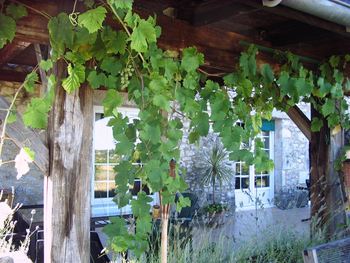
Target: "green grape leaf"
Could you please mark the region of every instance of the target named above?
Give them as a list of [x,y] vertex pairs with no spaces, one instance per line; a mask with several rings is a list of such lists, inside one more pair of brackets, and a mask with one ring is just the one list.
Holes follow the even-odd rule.
[[90,72],[87,78],[87,80],[92,88],[94,89],[98,89],[99,87],[104,85],[106,81],[106,77],[104,73],[98,73],[94,70]]
[[163,191],[161,192],[162,200],[162,204],[169,204],[174,202],[175,201],[175,197],[174,194],[168,191]]
[[200,133],[199,135],[198,131],[192,131],[189,135],[188,140],[189,138],[189,143],[193,144],[194,143],[198,141],[200,137]]
[[105,82],[105,86],[109,89],[115,89],[117,88],[118,80],[115,76],[111,75],[110,75],[106,78]]
[[102,32],[101,37],[105,45],[105,46],[107,53],[118,54],[124,54],[126,50],[126,48],[128,36],[124,31],[116,31],[110,27],[106,26]]
[[27,108],[23,115],[23,121],[26,126],[39,129],[45,129],[47,125],[48,113],[51,107],[51,105],[43,98],[33,98],[27,107]]
[[92,9],[89,10],[84,13],[80,14],[78,18],[78,22],[79,26],[84,27],[90,32],[88,33],[93,33],[97,31],[102,28],[102,23],[104,22],[106,15],[107,11],[104,7],[100,6],[98,8]]
[[103,99],[102,104],[104,108],[104,112],[106,116],[108,116],[112,115],[113,111],[113,110],[122,105],[123,101],[123,97],[118,91],[111,89],[109,89],[106,93],[104,100]]
[[147,234],[151,232],[152,228],[152,219],[149,213],[142,216],[143,217],[138,217],[136,220],[136,233],[139,235],[147,237]]
[[32,93],[34,92],[35,88],[35,82],[39,81],[38,80],[38,74],[36,72],[32,72],[28,74],[25,79],[24,84],[24,88],[25,88],[27,92]]
[[316,117],[315,116],[312,120],[311,125],[311,131],[313,132],[317,132],[321,130],[319,129],[321,129],[323,125],[323,121]]
[[60,56],[64,54],[65,48],[70,48],[73,46],[74,38],[74,28],[69,19],[68,15],[65,13],[61,13],[56,17],[51,18],[48,24],[48,27],[50,39],[50,43],[52,47],[55,52],[55,56]]
[[0,49],[4,47],[7,43],[12,41],[15,35],[16,29],[16,24],[14,19],[10,17],[0,13]]
[[47,59],[49,60],[41,60],[39,64],[40,68],[44,70],[44,71],[48,71],[49,70],[53,67],[53,63],[51,59]]
[[340,62],[340,57],[338,56],[331,56],[329,60],[330,65],[334,68],[338,67],[338,66]]
[[310,95],[311,92],[313,88],[311,84],[304,79],[302,78],[300,78],[295,81],[295,85],[297,92],[299,96],[305,96]]
[[168,100],[164,95],[160,94],[156,94],[153,98],[153,100],[152,100],[154,105],[157,106],[162,109],[168,112],[170,112],[171,108],[170,110],[170,104]]
[[145,192],[142,191],[138,193],[137,199],[133,199],[131,202],[132,210],[134,216],[137,217],[143,217],[148,214],[149,214],[151,206],[149,204],[152,200],[152,198],[148,196],[147,196]]
[[332,89],[332,85],[329,83],[324,81],[326,80],[322,77],[321,77],[317,80],[317,84],[320,88],[318,90],[318,96],[322,98],[326,96],[331,90]]
[[321,111],[323,115],[324,116],[326,117],[335,111],[335,101],[331,99],[327,99],[324,105],[322,106]]
[[176,211],[179,212],[180,212],[182,208],[186,207],[190,207],[191,205],[191,200],[187,197],[180,196],[179,200],[176,204]]
[[251,95],[253,90],[253,85],[251,81],[248,79],[246,78],[242,80],[242,94],[244,97],[248,97],[248,99]]
[[156,42],[156,32],[154,27],[151,22],[141,19],[140,18],[138,25],[134,29],[130,37],[131,41],[131,48],[136,51],[139,52],[146,52],[150,43],[152,43]]
[[27,10],[23,5],[19,5],[13,4],[12,3],[8,5],[6,9],[6,14],[10,16],[15,20],[17,20],[23,17],[28,15]]
[[112,4],[115,8],[120,9],[126,9],[130,10],[132,9],[133,1],[134,0],[109,0],[109,3]]
[[161,164],[159,160],[150,160],[145,166],[145,170],[148,175],[149,181],[150,186],[152,187],[153,191],[157,191],[161,190],[162,184],[162,175],[165,171],[166,174],[166,170],[162,169],[162,168]]
[[274,75],[272,70],[270,66],[271,65],[265,64],[263,64],[261,68],[261,73],[263,77],[265,83],[267,84],[272,83],[274,79]]
[[103,229],[103,232],[109,236],[111,238],[121,235],[126,235],[128,232],[126,226],[126,222],[124,218],[122,217],[111,217],[110,219],[111,223],[106,225]]
[[151,125],[145,124],[143,129],[140,132],[140,136],[145,140],[150,140],[152,144],[158,144],[161,138],[161,131],[159,125],[153,124]]
[[194,47],[188,47],[190,48],[185,48],[182,53],[181,68],[188,72],[191,72],[197,70],[197,68],[203,64],[204,62],[204,56],[202,53],[198,53],[196,48]]
[[192,123],[196,128],[197,131],[200,136],[205,136],[208,134],[209,128],[209,115],[205,112],[199,112],[196,117],[192,119]]
[[71,63],[68,66],[68,77],[62,81],[62,87],[69,93],[73,92],[74,91],[81,86],[79,85],[85,81],[85,68],[83,65],[79,64],[77,64],[73,67]]
[[101,66],[101,69],[108,73],[113,74],[111,75],[115,76],[121,71],[122,67],[122,65],[119,60],[113,57],[105,57],[107,58],[103,59]]
[[243,77],[247,77],[250,75],[256,76],[256,60],[255,55],[257,51],[256,47],[255,47],[252,45],[251,45],[248,50],[248,51],[241,54],[239,62],[240,67],[242,71]]
[[328,126],[331,128],[333,128],[337,126],[340,122],[340,117],[338,113],[334,113],[330,114],[327,118]]

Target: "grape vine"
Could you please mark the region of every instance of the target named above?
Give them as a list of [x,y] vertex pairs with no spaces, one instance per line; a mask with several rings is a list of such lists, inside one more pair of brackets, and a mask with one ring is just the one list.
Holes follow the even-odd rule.
[[[137,223],[135,234],[128,233],[124,219],[116,218],[104,229],[111,239],[112,249],[119,253],[128,249],[139,256],[148,248],[147,237],[151,231],[150,198],[141,190],[136,199],[132,199],[128,185],[133,183],[135,178],[140,178],[154,192],[161,192],[164,204],[174,203],[176,193],[182,192],[188,187],[176,168],[176,178],[169,177],[169,161],[173,159],[180,160],[179,145],[183,136],[183,117],[190,122],[189,135],[189,142],[194,143],[212,131],[219,135],[232,160],[240,160],[255,166],[257,171],[271,170],[274,165],[262,149],[262,142],[256,137],[260,131],[263,119],[271,119],[274,107],[284,111],[301,102],[311,103],[323,116],[323,120],[316,118],[312,119],[312,131],[318,131],[324,125],[334,128],[339,125],[345,129],[349,128],[348,106],[344,98],[344,92],[350,92],[350,80],[344,76],[343,71],[350,60],[350,56],[332,57],[317,69],[311,70],[304,67],[297,57],[289,53],[279,54],[278,62],[282,65],[278,72],[274,72],[269,64],[258,64],[256,58],[258,51],[252,44],[241,56],[235,71],[223,77],[224,86],[210,79],[200,68],[204,63],[205,57],[194,47],[184,48],[181,53],[174,51],[165,51],[157,47],[157,40],[161,34],[161,28],[157,26],[155,17],[142,18],[132,10],[133,0],[110,0],[97,2],[86,1],[87,11],[77,14],[74,7],[71,14],[61,13],[50,19],[48,23],[51,49],[51,58],[41,62],[40,67],[49,73],[56,62],[63,59],[67,65],[68,75],[62,82],[62,87],[69,93],[79,88],[86,82],[94,89],[107,88],[106,96],[103,102],[105,116],[111,117],[109,124],[113,130],[113,135],[117,143],[115,152],[121,156],[121,161],[115,168],[116,174],[116,202],[120,208],[130,203]],[[51,107],[55,87],[57,82],[55,74],[49,74],[47,94],[40,98],[33,98],[24,115],[25,124],[34,128],[45,128],[47,124],[47,115]],[[0,13],[0,48],[13,39],[15,32],[14,20],[25,13],[21,6],[13,7],[9,5],[5,14]],[[128,117],[124,117],[116,110],[125,101],[121,92],[128,92],[128,99],[134,102],[140,110],[139,119],[129,123]],[[32,92],[38,76],[31,72],[26,90]],[[242,148],[242,143],[255,138],[254,148]],[[177,208],[189,205],[189,199],[181,198]],[[115,27],[105,21],[108,13],[113,15]],[[143,167],[137,167],[132,165],[136,161],[142,161]]]

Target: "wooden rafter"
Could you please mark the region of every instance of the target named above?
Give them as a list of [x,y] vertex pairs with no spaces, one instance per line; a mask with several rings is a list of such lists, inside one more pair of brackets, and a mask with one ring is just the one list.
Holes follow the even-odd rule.
[[201,26],[206,25],[220,21],[228,18],[233,16],[248,12],[256,12],[246,5],[238,4],[230,0],[223,0],[219,1],[215,0],[209,0],[211,1],[206,1],[196,6],[192,7],[183,7],[178,10],[177,14],[179,19],[183,19],[189,22],[195,26]]
[[2,49],[0,51],[0,67],[7,63],[14,57],[19,54],[24,50],[30,45],[30,42],[27,42],[15,40],[14,41],[8,44]]
[[286,112],[287,114],[290,118],[296,125],[309,141],[311,140],[311,122],[307,116],[300,110],[298,106],[296,106],[296,105],[292,107]]

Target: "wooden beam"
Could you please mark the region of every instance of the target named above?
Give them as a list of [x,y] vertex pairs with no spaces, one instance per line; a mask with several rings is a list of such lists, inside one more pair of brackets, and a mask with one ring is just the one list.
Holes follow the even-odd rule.
[[311,138],[311,122],[305,114],[300,110],[298,106],[297,107],[296,105],[292,107],[286,112],[287,114],[290,118],[296,125],[306,137],[310,142]]
[[[257,41],[233,32],[229,32],[209,27],[192,27],[189,23],[168,17],[160,14],[157,18],[157,23],[163,28],[161,36],[158,43],[161,48],[173,49],[180,50],[189,46],[197,46],[200,51],[203,52],[206,58],[207,66],[221,69],[224,68],[226,72],[234,69],[234,58],[239,57],[240,52],[245,49],[238,42],[243,41],[269,46],[269,43],[262,41]],[[37,13],[30,11],[28,17],[21,19],[18,23],[18,29],[16,35],[17,39],[27,39],[34,43],[48,43],[47,19]],[[39,9],[51,14],[57,13],[52,5],[47,3],[40,3]],[[145,17],[152,14],[152,10],[141,10],[136,7],[136,12]],[[114,27],[119,27],[111,17],[106,21]],[[27,3],[31,6],[35,4]]]
[[228,18],[234,16],[244,13],[249,12],[254,12],[254,10],[246,5],[238,4],[230,0],[223,0],[219,1],[215,0],[209,0],[211,1],[206,1],[200,4],[193,7],[187,5],[179,9],[177,13],[177,18],[188,21],[191,24],[195,26],[201,26],[211,24]]
[[31,44],[28,42],[26,42],[14,40],[14,41],[8,44],[2,49],[0,51],[0,67],[7,63],[14,57],[19,54],[29,46]]
[[0,69],[0,80],[4,81],[15,82],[23,82],[28,73],[26,72],[20,72],[9,70]]
[[[40,135],[35,131],[29,128],[25,127],[25,126],[20,115],[18,113],[16,122],[7,125],[6,131],[6,135],[10,138],[12,142],[20,148],[24,147],[28,147],[35,152],[35,156],[34,163],[41,171],[44,175],[48,173],[49,154],[47,146],[40,140]],[[0,96],[0,109],[8,109],[9,105],[8,101],[4,98]],[[3,122],[6,116],[6,111],[0,110],[0,121]]]

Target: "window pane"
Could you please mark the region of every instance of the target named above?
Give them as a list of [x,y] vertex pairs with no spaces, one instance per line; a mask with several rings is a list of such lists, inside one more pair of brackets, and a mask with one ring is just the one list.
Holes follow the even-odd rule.
[[131,188],[130,189],[132,195],[135,196],[140,192],[141,188],[141,181],[139,180],[135,180],[134,183],[133,187]]
[[241,189],[240,186],[240,177],[236,177],[235,180],[235,189]]
[[107,152],[109,151],[105,150],[96,150],[95,153],[95,163],[107,163]]
[[261,132],[262,136],[269,136],[269,131],[263,131]]
[[242,175],[249,175],[249,165],[245,163],[243,163],[242,166]]
[[240,162],[236,163],[236,167],[235,172],[236,175],[240,175],[241,170],[240,167],[240,163],[238,163]]
[[119,155],[115,153],[115,152],[114,150],[110,150],[109,153],[109,163],[118,163],[119,161]]
[[259,176],[255,176],[255,187],[261,187],[261,177]]
[[108,197],[110,198],[115,196],[115,188],[116,190],[115,182],[111,181],[109,181],[108,184]]
[[265,137],[263,138],[264,142],[264,147],[265,149],[269,149],[269,137]]
[[107,198],[107,182],[95,182],[94,189],[94,194],[95,198]]
[[269,187],[269,176],[262,176],[262,187]]
[[152,194],[150,192],[150,191],[149,187],[147,185],[143,184],[142,187],[142,191],[143,191],[148,195]]
[[249,188],[249,178],[242,178],[242,188],[245,189]]
[[108,177],[108,170],[112,169],[111,168],[110,166],[104,165],[95,165],[95,181],[109,180]]

